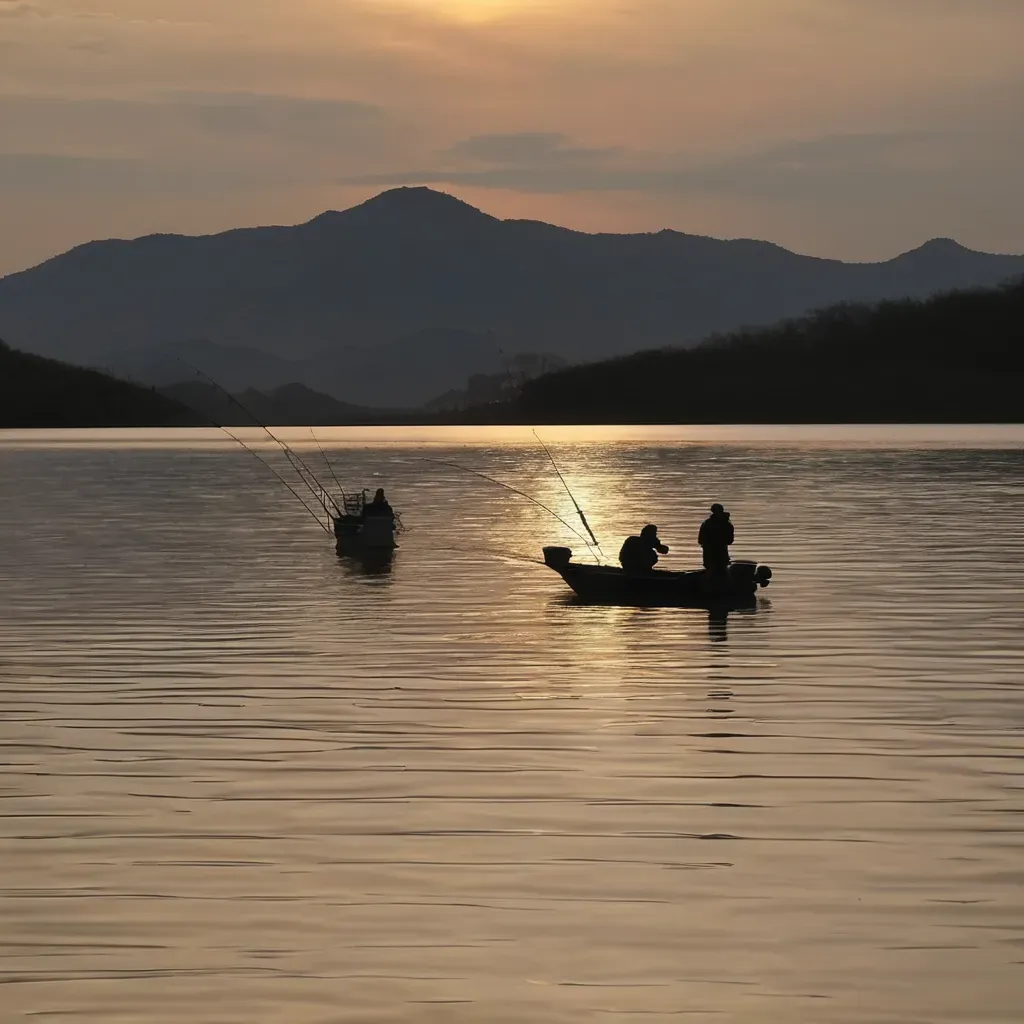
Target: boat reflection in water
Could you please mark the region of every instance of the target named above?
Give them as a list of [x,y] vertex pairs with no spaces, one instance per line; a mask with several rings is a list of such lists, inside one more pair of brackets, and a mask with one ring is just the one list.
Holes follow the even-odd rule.
[[771,602],[764,599],[759,599],[749,605],[738,607],[713,607],[708,610],[707,626],[709,640],[713,643],[721,643],[728,640],[728,623],[730,615],[747,617],[755,615],[761,610],[771,609]]
[[344,494],[343,507],[334,518],[333,530],[336,541],[336,553],[347,565],[352,572],[362,575],[386,575],[391,571],[397,546],[396,535],[401,529],[400,518],[387,501],[382,488],[378,490],[373,501],[367,503],[365,490],[356,494]]
[[[735,620],[736,616],[749,618],[761,612],[767,612],[771,607],[771,601],[761,598],[756,598],[747,604],[740,606],[714,606],[707,609],[706,622],[708,638],[711,643],[727,642],[730,616]],[[622,605],[622,602],[588,600],[576,594],[563,594],[552,599],[552,603],[561,607],[592,607],[596,605]],[[633,607],[650,609],[667,608],[678,608],[692,613],[701,609],[692,606],[640,603],[636,603]]]
[[396,548],[373,548],[349,547],[340,542],[336,546],[336,552],[341,562],[348,572],[353,575],[372,576],[386,576],[390,574],[394,564]]

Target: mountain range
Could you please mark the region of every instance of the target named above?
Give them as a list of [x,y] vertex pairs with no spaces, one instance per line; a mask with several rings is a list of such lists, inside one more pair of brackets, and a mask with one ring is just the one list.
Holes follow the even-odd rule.
[[86,243],[31,269],[0,279],[0,334],[24,350],[110,371],[143,383],[164,385],[193,377],[196,364],[231,390],[270,389],[295,381],[357,406],[416,407],[480,374],[496,374],[512,355],[529,351],[584,363],[655,347],[692,345],[709,334],[780,321],[836,302],[918,298],[956,288],[993,285],[1024,273],[1024,257],[979,253],[941,238],[882,263],[849,263],[800,255],[764,241],[715,239],[666,230],[647,234],[587,234],[533,221],[496,219],[447,194],[424,188],[398,188],[345,211],[330,211],[298,226],[248,228],[202,237],[167,235]]

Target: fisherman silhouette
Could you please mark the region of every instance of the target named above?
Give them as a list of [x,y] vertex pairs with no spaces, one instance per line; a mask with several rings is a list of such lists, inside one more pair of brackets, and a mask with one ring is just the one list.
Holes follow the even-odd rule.
[[383,488],[378,488],[372,501],[365,506],[364,511],[364,515],[393,515],[393,510],[389,503],[387,502]]
[[728,549],[734,540],[734,530],[729,514],[719,502],[711,506],[711,514],[701,525],[698,536],[698,543],[703,551],[703,564],[706,571],[713,572],[722,572],[727,569],[731,561]]
[[669,550],[668,546],[662,544],[657,535],[657,525],[649,524],[642,529],[641,534],[628,537],[623,544],[619,553],[619,560],[622,567],[628,572],[647,572],[653,569],[658,560],[658,552],[665,555]]

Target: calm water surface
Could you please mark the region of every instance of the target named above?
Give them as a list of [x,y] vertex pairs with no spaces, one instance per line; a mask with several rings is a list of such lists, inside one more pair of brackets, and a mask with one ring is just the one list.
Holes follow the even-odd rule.
[[[757,611],[715,622],[705,612],[575,607],[558,577],[534,561],[543,543],[581,544],[540,509],[492,484],[425,459],[454,460],[531,492],[568,519],[573,507],[528,431],[320,431],[343,484],[386,487],[409,528],[389,572],[372,574],[336,556],[330,539],[250,454],[205,432],[7,433],[0,449],[0,1019],[209,1024],[634,1021],[662,1018],[767,1024],[1019,1023],[1024,1005],[1024,429],[698,429],[543,431],[605,549],[613,557],[624,534],[653,519],[672,550],[665,565],[696,565],[695,529],[713,499],[733,510],[737,555],[770,563],[777,573]],[[307,431],[286,431],[312,465],[321,458]]]

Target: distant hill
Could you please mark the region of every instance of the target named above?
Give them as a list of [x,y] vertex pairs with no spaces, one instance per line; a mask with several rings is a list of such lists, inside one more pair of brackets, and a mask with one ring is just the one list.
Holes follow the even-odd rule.
[[298,361],[281,358],[250,347],[221,345],[200,339],[189,340],[143,349],[112,350],[86,360],[90,366],[112,375],[159,387],[196,377],[193,367],[198,367],[230,391],[240,391],[250,387],[263,389],[277,387],[281,382],[299,380],[303,372],[303,365]]
[[465,388],[449,390],[435,397],[423,405],[423,412],[429,413],[461,410],[495,402],[508,402],[518,396],[527,381],[565,366],[565,360],[542,353],[522,353],[509,359],[502,372],[493,374],[476,373],[470,376]]
[[717,337],[696,348],[648,351],[609,361],[574,367],[526,382],[517,402],[469,410],[464,417],[469,422],[605,423],[1024,422],[1024,286],[1024,282],[993,289],[944,294],[925,301],[902,300],[872,305],[841,304],[770,328]]
[[133,381],[162,387],[194,376],[193,366],[200,369],[230,391],[274,389],[283,382],[304,384],[333,395],[359,395],[361,406],[417,408],[453,385],[463,385],[474,375],[500,372],[504,359],[494,338],[453,330],[433,329],[369,347],[343,346],[315,357],[286,359],[248,347],[226,346],[201,340],[161,345],[149,350],[108,352],[89,361],[95,368]]
[[851,264],[799,255],[764,241],[725,241],[668,231],[634,235],[586,234],[532,221],[498,220],[446,194],[420,187],[391,190],[347,211],[325,213],[300,226],[241,229],[204,237],[165,235],[87,243],[30,270],[0,279],[0,333],[16,336],[34,352],[107,367],[148,382],[166,383],[166,368],[139,367],[164,349],[203,339],[220,347],[217,366],[233,387],[268,388],[296,380],[358,405],[408,406],[465,386],[470,375],[498,373],[505,355],[540,350],[573,361],[589,361],[658,346],[694,343],[706,335],[796,316],[833,302],[922,297],[945,289],[993,285],[1024,272],[1024,257],[974,253],[949,240],[937,240],[883,263]]
[[189,426],[199,422],[194,413],[164,395],[88,370],[16,350],[0,341],[0,428],[154,426]]
[[159,389],[164,396],[198,412],[201,421],[224,426],[251,426],[256,422],[274,426],[301,425],[355,425],[388,422],[401,416],[397,411],[389,415],[387,410],[367,409],[340,402],[328,395],[315,391],[295,382],[264,392],[250,388],[234,396],[234,400],[212,385],[197,380],[168,385]]

